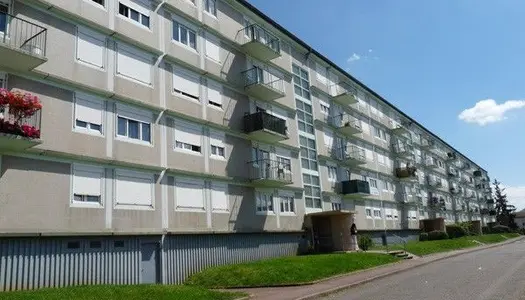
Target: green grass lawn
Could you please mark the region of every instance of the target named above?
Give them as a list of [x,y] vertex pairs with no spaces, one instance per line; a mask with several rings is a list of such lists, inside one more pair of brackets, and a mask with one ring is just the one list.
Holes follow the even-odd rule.
[[[406,246],[406,251],[419,256],[424,255],[461,249],[479,246],[479,243],[475,242],[476,241],[486,244],[489,244],[502,242],[510,238],[514,238],[520,235],[516,233],[507,233],[505,234],[489,234],[478,236],[468,236],[460,238],[443,240],[419,242],[420,241],[409,241]],[[404,249],[402,245],[397,244],[395,245],[389,245],[387,250],[399,250]],[[375,250],[386,250],[384,246],[379,246],[372,248]]]
[[249,287],[282,285],[306,283],[340,274],[351,272],[398,261],[398,259],[385,254],[367,253],[349,253],[347,254],[329,254],[286,257],[259,261],[240,264],[223,266],[210,268],[194,275],[189,278],[186,284],[195,285],[211,288]]
[[118,300],[122,299],[129,300],[142,300],[146,299],[165,300],[212,300],[225,300],[236,299],[245,295],[241,293],[231,293],[212,291],[203,288],[197,287],[170,285],[131,285],[127,286],[86,286],[36,290],[30,291],[0,292],[0,299],[5,300],[88,300]]

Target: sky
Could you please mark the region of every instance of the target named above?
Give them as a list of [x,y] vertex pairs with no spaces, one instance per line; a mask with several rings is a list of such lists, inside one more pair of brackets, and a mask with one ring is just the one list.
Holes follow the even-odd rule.
[[492,180],[497,179],[505,187],[509,201],[520,209],[525,208],[525,114],[525,18],[525,1],[517,0],[490,1],[486,0],[449,0],[431,1],[409,0],[376,1],[360,0],[248,0],[257,8],[389,101],[488,171]]

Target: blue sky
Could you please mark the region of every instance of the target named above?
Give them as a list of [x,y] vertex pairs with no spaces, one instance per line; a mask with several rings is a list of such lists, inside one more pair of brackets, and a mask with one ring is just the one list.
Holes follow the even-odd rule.
[[525,2],[517,0],[493,1],[465,0],[420,1],[412,0],[380,1],[354,0],[286,0],[249,0],[252,4],[314,48],[345,69],[368,86],[486,169],[492,179],[496,178],[506,186],[509,199],[520,208],[525,208],[525,132],[525,84],[525,19],[522,15],[525,10]]

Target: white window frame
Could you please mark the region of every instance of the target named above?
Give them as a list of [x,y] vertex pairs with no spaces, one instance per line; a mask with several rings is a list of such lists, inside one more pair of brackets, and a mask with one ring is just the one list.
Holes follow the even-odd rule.
[[[214,159],[225,160],[226,156],[226,150],[224,142],[225,138],[225,133],[213,130],[211,130],[210,133],[210,157]],[[218,152],[219,154],[222,148],[222,155],[218,154]]]
[[[135,1],[126,0],[120,0],[116,2],[117,6],[117,15],[122,18],[136,25],[138,25],[142,28],[147,28],[149,31],[151,27],[151,8],[144,8],[137,4],[133,3]],[[127,16],[120,13],[120,5],[121,5],[127,8]],[[131,11],[137,12],[139,20],[134,20],[131,16]],[[149,1],[146,2],[134,0],[138,2],[142,2],[143,6],[148,6]],[[146,26],[143,22],[144,18],[148,18],[148,25]]]
[[[105,136],[105,123],[106,115],[105,106],[106,102],[102,99],[82,93],[76,92],[74,96],[73,115],[73,129],[78,132],[83,133],[99,136]],[[77,106],[79,102],[85,102],[90,104],[94,106],[99,106],[100,111],[101,115],[101,124],[96,124],[88,122],[83,120],[79,117],[77,117],[78,113],[78,108]],[[86,123],[86,127],[78,126],[77,121]],[[90,128],[94,125],[100,125],[100,130]]]
[[[204,147],[202,129],[200,125],[183,121],[181,120],[175,120],[175,127],[173,132],[174,142],[173,146],[174,151],[186,153],[196,155],[203,155],[204,151],[203,145]],[[191,134],[199,135],[200,140],[200,144],[196,145],[182,139],[177,136],[177,130],[183,131],[187,131]],[[191,149],[193,147],[199,147],[199,151],[195,151]]]
[[[179,18],[174,17],[172,20],[172,33],[171,40],[176,43],[193,51],[197,52],[198,46],[198,34],[196,28],[184,21]],[[186,39],[184,43],[182,40],[182,36],[181,32],[182,28],[186,30]],[[195,37],[195,47],[191,46],[190,36],[192,33]],[[175,28],[177,32],[178,39],[175,39]]]
[[[206,212],[206,196],[204,191],[205,187],[205,183],[204,180],[186,177],[176,177],[174,183],[175,191],[174,189],[175,204],[174,206],[176,211],[197,212]],[[197,187],[201,189],[202,206],[181,206],[177,196],[177,188],[180,186],[178,185],[193,186]]]
[[[126,105],[118,104],[117,107],[117,112],[115,115],[115,135],[116,139],[124,141],[129,142],[135,143],[143,145],[153,146],[153,142],[154,138],[153,133],[153,113],[137,109]],[[137,139],[129,137],[129,121],[139,122],[139,138]],[[126,136],[119,134],[119,117],[127,120]],[[146,141],[142,140],[143,134],[142,130],[143,124],[149,124],[150,132],[150,141]]]
[[87,2],[92,4],[96,7],[97,7],[105,9],[106,8],[106,4],[107,0],[101,0],[102,4],[98,3],[94,0],[84,0],[87,1]]
[[295,198],[293,193],[286,192],[282,191],[284,192],[279,192],[279,211],[280,215],[296,215],[296,203]]
[[337,180],[337,166],[335,166],[327,164],[328,180],[328,181],[332,182],[336,182]]
[[365,207],[365,217],[368,219],[372,219],[373,217],[372,212],[372,208],[368,207]]
[[[258,215],[264,215],[275,214],[275,199],[272,193],[271,192],[261,191],[256,191],[256,205],[255,207],[257,216]],[[264,199],[265,204],[261,202],[263,202],[262,196],[271,198],[269,199]],[[258,209],[261,208],[261,210]]]
[[[209,15],[215,18],[217,18],[217,10],[218,12],[217,6],[219,1],[217,0],[203,0],[203,11]],[[213,2],[213,10],[212,7],[210,4],[212,2]],[[213,11],[208,11],[211,10]]]
[[[151,173],[146,172],[142,172],[126,169],[115,169],[114,172],[115,179],[114,182],[115,187],[114,188],[115,193],[114,198],[114,204],[115,208],[120,209],[148,210],[155,210],[155,191],[154,184],[155,186],[154,175]],[[118,179],[122,177],[131,178],[149,182],[150,187],[151,199],[151,204],[142,205],[126,203],[118,203],[118,196],[117,189]]]
[[[122,42],[117,42],[116,45],[115,57],[116,65],[115,72],[116,70],[116,75],[150,87],[153,86],[153,68],[154,56],[141,49],[131,46],[127,45]],[[133,77],[120,71],[119,70],[119,58],[118,60],[119,53],[125,53],[129,56],[133,57],[135,59],[144,61],[149,62],[149,82]]]
[[[215,213],[229,213],[230,211],[230,205],[228,189],[228,184],[226,183],[216,183],[216,182],[211,184],[210,189],[212,190],[210,194],[211,197],[210,202],[211,200],[212,212]],[[221,192],[224,192],[226,201],[226,207],[224,208],[215,208],[214,203],[213,190],[217,190]]]
[[382,219],[382,214],[381,209],[375,208],[374,207],[373,214],[374,219]]
[[[223,86],[219,83],[215,81],[208,79],[207,82],[207,104],[208,106],[222,111],[223,109]],[[210,95],[215,94],[214,91],[219,93],[216,96],[220,97],[220,99],[211,99]],[[221,101],[219,102],[216,101]]]
[[[201,90],[200,85],[201,87],[200,79],[199,75],[183,68],[178,66],[173,66],[172,79],[172,92],[173,94],[184,98],[193,101],[200,102],[200,98]],[[177,89],[175,82],[175,77],[180,77],[187,81],[196,81],[193,83],[197,84],[197,95],[192,94],[187,91],[181,89]]]
[[[205,32],[205,47],[204,51],[206,57],[216,63],[221,64],[221,39],[209,32]],[[208,43],[214,44],[214,47],[217,47],[217,57],[213,57],[210,53],[212,49],[209,49]]]
[[[78,164],[74,163],[76,164],[71,164],[71,181],[70,185],[71,187],[70,206],[73,207],[103,208],[105,201],[104,194],[105,196],[105,170],[103,167],[83,164]],[[89,173],[96,176],[100,176],[100,184],[99,191],[100,193],[98,202],[78,201],[75,200],[75,174],[80,173]]]

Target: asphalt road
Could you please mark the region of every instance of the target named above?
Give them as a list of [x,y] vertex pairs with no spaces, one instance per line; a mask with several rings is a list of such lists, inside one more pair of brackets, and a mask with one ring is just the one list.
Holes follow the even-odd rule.
[[433,263],[394,275],[334,294],[322,299],[331,300],[342,299],[349,300],[359,299],[374,300],[381,300],[385,299],[392,300],[477,300],[516,300],[525,299],[525,239],[507,245],[466,254]]

